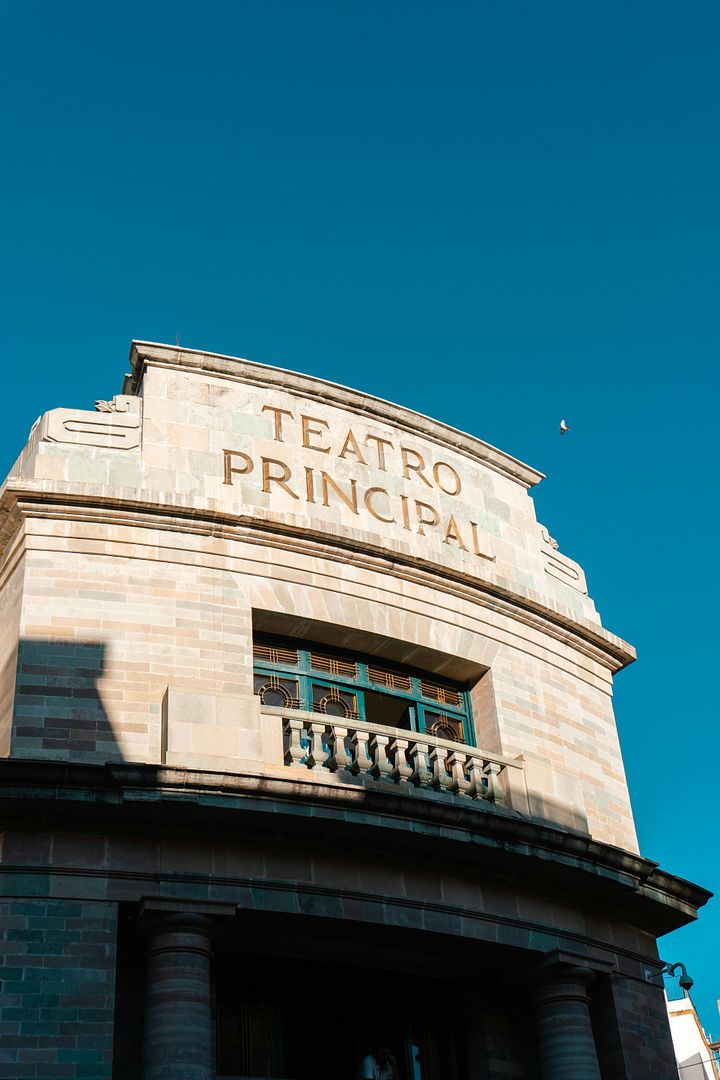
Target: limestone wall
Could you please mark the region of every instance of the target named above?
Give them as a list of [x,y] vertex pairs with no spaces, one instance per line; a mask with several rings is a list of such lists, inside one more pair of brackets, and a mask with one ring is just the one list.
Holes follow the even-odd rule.
[[24,570],[23,560],[18,559],[15,544],[6,555],[4,568],[0,574],[0,756],[6,756],[10,753],[13,707],[15,688]]
[[4,490],[6,582],[2,599],[8,613],[0,641],[6,661],[5,696],[15,689],[13,729],[5,754],[99,761],[120,759],[239,771],[283,767],[277,733],[265,728],[252,687],[252,627],[280,619],[288,631],[339,643],[424,666],[471,682],[478,744],[488,751],[524,760],[524,781],[512,804],[524,812],[580,829],[632,850],[636,842],[611,703],[612,673],[634,656],[631,648],[601,627],[579,566],[562,555],[537,521],[528,488],[540,478],[533,470],[470,436],[353,391],[258,365],[163,347],[137,347],[125,394],[102,404],[99,412],[56,410],[42,418]]

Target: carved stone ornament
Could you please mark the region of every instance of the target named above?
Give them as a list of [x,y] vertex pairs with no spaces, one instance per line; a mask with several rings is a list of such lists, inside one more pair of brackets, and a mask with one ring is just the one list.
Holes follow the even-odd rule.
[[545,526],[539,524],[541,540],[541,550],[545,560],[545,568],[548,575],[586,595],[587,589],[585,574],[580,566],[560,552],[558,543],[549,533]]
[[124,395],[118,395],[109,401],[96,402],[96,411],[56,409],[45,414],[42,419],[40,438],[44,441],[126,450],[138,447],[140,443],[140,419],[141,398]]
[[[112,413],[125,413],[131,411],[139,411],[139,398],[126,395],[115,395],[111,400],[104,400],[100,399],[95,401],[95,410],[99,412]],[[138,409],[133,408],[137,403]]]
[[559,549],[559,545],[556,539],[550,535],[546,527],[540,524],[541,533],[544,543],[555,550]]

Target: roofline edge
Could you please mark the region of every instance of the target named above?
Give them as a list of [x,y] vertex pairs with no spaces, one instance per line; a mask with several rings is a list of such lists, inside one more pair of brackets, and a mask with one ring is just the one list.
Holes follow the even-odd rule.
[[529,489],[544,479],[544,474],[479,438],[412,409],[332,381],[276,366],[218,353],[151,342],[132,340],[130,352],[131,373],[125,377],[122,393],[135,394],[140,387],[148,362],[186,370],[197,370],[258,385],[280,386],[291,393],[306,393],[338,406],[403,427],[414,435],[422,435],[458,451]]

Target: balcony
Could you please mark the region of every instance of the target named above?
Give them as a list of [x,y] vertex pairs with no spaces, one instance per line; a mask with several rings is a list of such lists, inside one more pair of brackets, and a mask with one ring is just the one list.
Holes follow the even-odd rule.
[[162,766],[221,773],[230,776],[311,784],[319,782],[357,789],[404,792],[436,800],[440,798],[507,808],[527,814],[529,810],[526,757],[512,758],[433,733],[382,724],[373,719],[332,715],[296,707],[264,705],[255,694],[252,699],[168,688],[163,705]]
[[262,716],[280,718],[283,730],[285,764],[299,773],[332,774],[344,782],[376,783],[453,794],[469,801],[478,800],[506,806],[510,771],[517,770],[522,775],[522,763],[466,745],[428,734],[363,722],[349,723],[346,718],[325,717],[314,712],[265,707]]

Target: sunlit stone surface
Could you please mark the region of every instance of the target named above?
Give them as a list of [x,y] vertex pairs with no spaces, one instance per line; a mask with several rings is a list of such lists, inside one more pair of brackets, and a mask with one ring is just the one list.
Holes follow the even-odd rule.
[[[611,702],[612,676],[635,657],[632,647],[602,627],[581,570],[536,520],[530,490],[542,476],[501,451],[434,420],[353,390],[276,368],[169,346],[135,343],[122,392],[87,410],[55,409],[40,418],[2,491],[0,610],[0,777],[9,812],[1,879],[17,998],[47,991],[48,972],[63,971],[66,990],[39,1014],[26,997],[33,1037],[9,1035],[7,1076],[75,1076],[207,1079],[211,1076],[350,1077],[382,1028],[405,1074],[423,1080],[502,1076],[663,1078],[675,1075],[654,938],[692,918],[708,894],[661,872],[639,855]],[[304,988],[339,1016],[361,1007],[366,1016],[327,1063],[296,1019]],[[71,1006],[78,1015],[61,1039],[62,1020]]]

